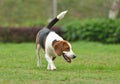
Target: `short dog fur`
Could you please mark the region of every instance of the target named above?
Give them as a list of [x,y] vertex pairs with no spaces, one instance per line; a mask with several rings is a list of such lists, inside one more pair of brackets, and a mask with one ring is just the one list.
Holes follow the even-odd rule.
[[67,62],[71,63],[71,59],[77,58],[76,57],[73,51],[72,50],[71,44],[67,41],[65,40],[53,31],[49,29],[56,23],[56,22],[62,19],[67,12],[68,11],[64,11],[62,12],[56,17],[45,27],[38,32],[36,36],[36,43],[37,59],[37,66],[40,67],[41,65],[41,63],[40,52],[39,52],[41,48],[45,51],[45,57],[48,63],[47,69],[50,70],[55,70],[56,68],[55,64],[53,63],[55,62],[53,62],[56,57],[56,56],[60,56],[62,55]]

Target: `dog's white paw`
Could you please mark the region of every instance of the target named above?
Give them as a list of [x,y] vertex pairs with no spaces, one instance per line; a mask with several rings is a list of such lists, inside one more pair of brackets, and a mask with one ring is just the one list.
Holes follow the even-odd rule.
[[52,70],[56,70],[56,67],[55,66],[50,69]]
[[53,70],[51,71],[56,70],[56,67],[54,66],[50,66],[48,63],[47,70]]
[[51,65],[51,70],[56,70],[56,68],[54,64],[52,67]]
[[56,68],[52,69],[48,69],[46,70],[51,70],[52,71],[56,70]]

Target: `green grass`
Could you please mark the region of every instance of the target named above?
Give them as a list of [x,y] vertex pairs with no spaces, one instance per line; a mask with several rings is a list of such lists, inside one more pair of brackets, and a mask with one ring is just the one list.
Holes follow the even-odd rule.
[[0,84],[119,84],[120,82],[120,45],[106,45],[98,43],[78,42],[73,42],[72,45],[75,52],[77,56],[77,58],[73,60],[71,64],[67,63],[62,57],[57,57],[57,60],[56,58],[55,62],[57,69],[56,71],[49,71],[46,69],[47,65],[47,63],[44,57],[43,55],[42,57],[42,66],[41,68],[37,68],[36,65],[36,61],[35,44],[33,43],[27,43],[17,44],[5,43],[7,44],[0,43]]

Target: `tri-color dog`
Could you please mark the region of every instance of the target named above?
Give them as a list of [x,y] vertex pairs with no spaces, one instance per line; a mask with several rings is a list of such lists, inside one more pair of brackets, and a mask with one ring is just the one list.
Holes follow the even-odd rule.
[[68,11],[64,11],[62,12],[47,25],[47,27],[45,27],[38,32],[36,38],[36,42],[37,58],[37,66],[40,67],[41,65],[41,60],[39,50],[40,52],[40,48],[43,48],[45,52],[45,57],[48,63],[47,69],[50,70],[55,70],[56,68],[54,64],[54,62],[53,62],[57,55],[60,56],[62,55],[67,62],[71,63],[71,59],[77,58],[76,57],[73,51],[72,50],[71,44],[67,41],[65,40],[53,31],[49,29],[56,23],[56,22],[62,19],[67,12]]

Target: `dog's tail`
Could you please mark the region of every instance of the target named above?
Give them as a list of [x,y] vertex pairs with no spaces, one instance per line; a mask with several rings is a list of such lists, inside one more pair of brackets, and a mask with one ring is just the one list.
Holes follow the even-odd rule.
[[57,22],[62,19],[67,12],[68,11],[64,11],[62,12],[53,19],[47,26],[48,29],[49,27],[49,29]]

